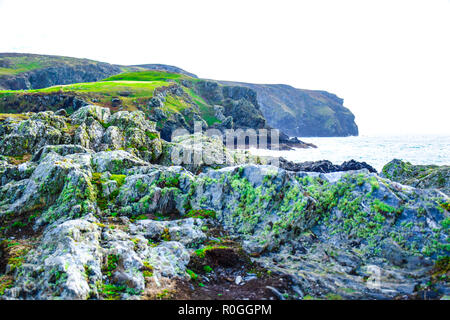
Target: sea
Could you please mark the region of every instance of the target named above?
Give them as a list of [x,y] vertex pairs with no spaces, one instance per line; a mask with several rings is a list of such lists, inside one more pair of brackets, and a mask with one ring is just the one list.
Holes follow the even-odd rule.
[[400,159],[415,164],[423,164],[450,165],[450,135],[404,135],[390,136],[360,135],[362,136],[342,137],[311,137],[305,138],[299,137],[301,141],[312,143],[318,147],[303,149],[297,148],[287,151],[279,151],[256,149],[250,149],[251,153],[259,155],[281,156],[288,160],[295,162],[313,161],[320,160],[328,160],[335,164],[340,164],[345,161],[353,159],[357,161],[366,162],[380,172],[385,164],[394,159]]

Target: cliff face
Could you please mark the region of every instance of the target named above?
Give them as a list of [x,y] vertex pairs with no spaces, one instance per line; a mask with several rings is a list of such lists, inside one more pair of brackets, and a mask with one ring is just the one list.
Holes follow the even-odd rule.
[[226,117],[232,117],[234,125],[233,128],[251,128],[256,129],[261,128],[265,128],[266,122],[259,108],[256,91],[240,86],[223,86],[216,82],[210,81],[199,81],[195,86],[197,91],[210,105],[219,105],[223,107],[223,115]]
[[358,128],[354,120],[354,116],[351,111],[343,106],[343,100],[335,95],[324,91],[315,91],[311,90],[297,89],[287,85],[277,84],[257,84],[226,82],[222,83],[239,85],[251,88],[257,92],[257,99],[261,110],[268,124],[273,127],[281,130],[291,136],[309,137],[314,136],[326,137],[333,136],[351,136],[358,135]]

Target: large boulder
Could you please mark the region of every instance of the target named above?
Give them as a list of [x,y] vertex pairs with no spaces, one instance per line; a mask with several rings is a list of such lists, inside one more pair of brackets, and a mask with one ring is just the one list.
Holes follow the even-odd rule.
[[102,281],[101,265],[103,254],[100,244],[101,234],[99,227],[95,224],[96,220],[93,216],[88,219],[71,220],[47,229],[39,245],[26,256],[26,262],[15,271],[17,275],[14,287],[8,291],[9,297],[15,299],[19,298],[26,299],[52,299],[56,296],[61,299],[86,299],[96,294],[96,283]]
[[433,188],[441,191],[450,196],[450,166],[442,165],[444,166],[430,165],[412,165],[411,163],[397,159],[394,159],[383,167],[382,173],[386,178],[408,185],[418,188]]
[[44,221],[50,221],[58,219],[63,215],[66,219],[74,216],[78,216],[84,212],[92,210],[94,206],[92,202],[95,198],[95,192],[90,181],[90,154],[75,154],[62,157],[53,152],[46,155],[33,170],[32,174],[27,178],[19,181],[14,180],[1,186],[0,207],[0,216],[5,215],[11,215],[15,216],[29,212],[43,210],[41,217]]
[[102,124],[107,123],[111,113],[110,109],[94,105],[89,105],[83,107],[79,109],[71,115],[72,123],[80,125],[80,124],[85,123],[87,119],[91,118],[97,121]]
[[71,138],[68,132],[69,128],[64,117],[54,115],[52,111],[47,111],[33,114],[26,120],[16,122],[11,125],[11,127],[0,136],[0,154],[11,156],[21,156],[25,154],[32,154],[45,145],[49,145],[70,143]]
[[[21,258],[23,263],[7,270],[7,274],[15,277],[14,285],[6,289],[3,298],[10,299],[93,299],[119,299],[138,298],[148,286],[153,286],[152,280],[157,283],[163,279],[186,278],[186,267],[189,261],[190,254],[186,246],[197,247],[197,242],[206,239],[205,234],[201,231],[202,221],[198,219],[191,219],[169,222],[161,222],[150,220],[142,220],[135,223],[125,222],[125,231],[112,229],[101,223],[91,214],[81,218],[53,224],[47,227],[36,247],[26,252]],[[159,284],[160,289],[163,293],[164,288]]]

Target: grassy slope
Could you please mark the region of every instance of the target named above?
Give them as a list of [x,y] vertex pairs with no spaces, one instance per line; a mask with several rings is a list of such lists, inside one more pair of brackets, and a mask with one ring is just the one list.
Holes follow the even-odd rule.
[[84,93],[99,93],[108,96],[117,96],[124,92],[128,92],[130,97],[151,97],[155,88],[171,84],[165,81],[148,81],[144,82],[140,81],[100,81],[98,82],[79,83],[68,85],[59,85],[41,89],[23,90],[0,90],[0,96],[4,94],[45,93],[69,92]]
[[[113,76],[98,82],[82,83],[78,83],[70,85],[60,85],[42,89],[26,90],[0,90],[0,97],[12,95],[39,94],[65,93],[72,94],[91,102],[103,106],[108,107],[112,106],[111,102],[112,98],[120,98],[122,105],[122,109],[131,111],[139,109],[145,110],[149,99],[152,97],[155,89],[173,84],[173,82],[179,83],[183,80],[194,81],[198,81],[198,79],[179,74],[157,71],[137,71],[132,72],[128,72]],[[203,98],[195,93],[194,90],[184,87],[183,90],[190,96],[190,100],[198,106],[201,115],[209,125],[219,121],[214,115],[214,110],[212,106],[207,104]],[[176,96],[168,95],[164,104],[164,110],[169,113],[180,112],[189,106],[188,101]]]
[[104,79],[104,81],[163,81],[172,80],[191,79],[195,79],[184,75],[159,71],[140,71],[138,72],[128,72],[112,76],[108,78]]

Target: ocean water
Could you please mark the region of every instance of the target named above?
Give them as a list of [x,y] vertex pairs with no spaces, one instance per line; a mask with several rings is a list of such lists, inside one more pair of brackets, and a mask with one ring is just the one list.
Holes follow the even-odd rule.
[[323,160],[329,160],[335,164],[340,164],[345,161],[352,159],[359,161],[365,161],[379,171],[380,171],[385,164],[395,158],[405,160],[415,164],[423,164],[450,165],[450,135],[413,135],[391,136],[363,136],[354,137],[312,138],[298,138],[303,141],[315,144],[319,148],[311,149],[297,149],[289,151],[251,150],[252,154],[264,155],[281,156],[290,161],[297,162]]

